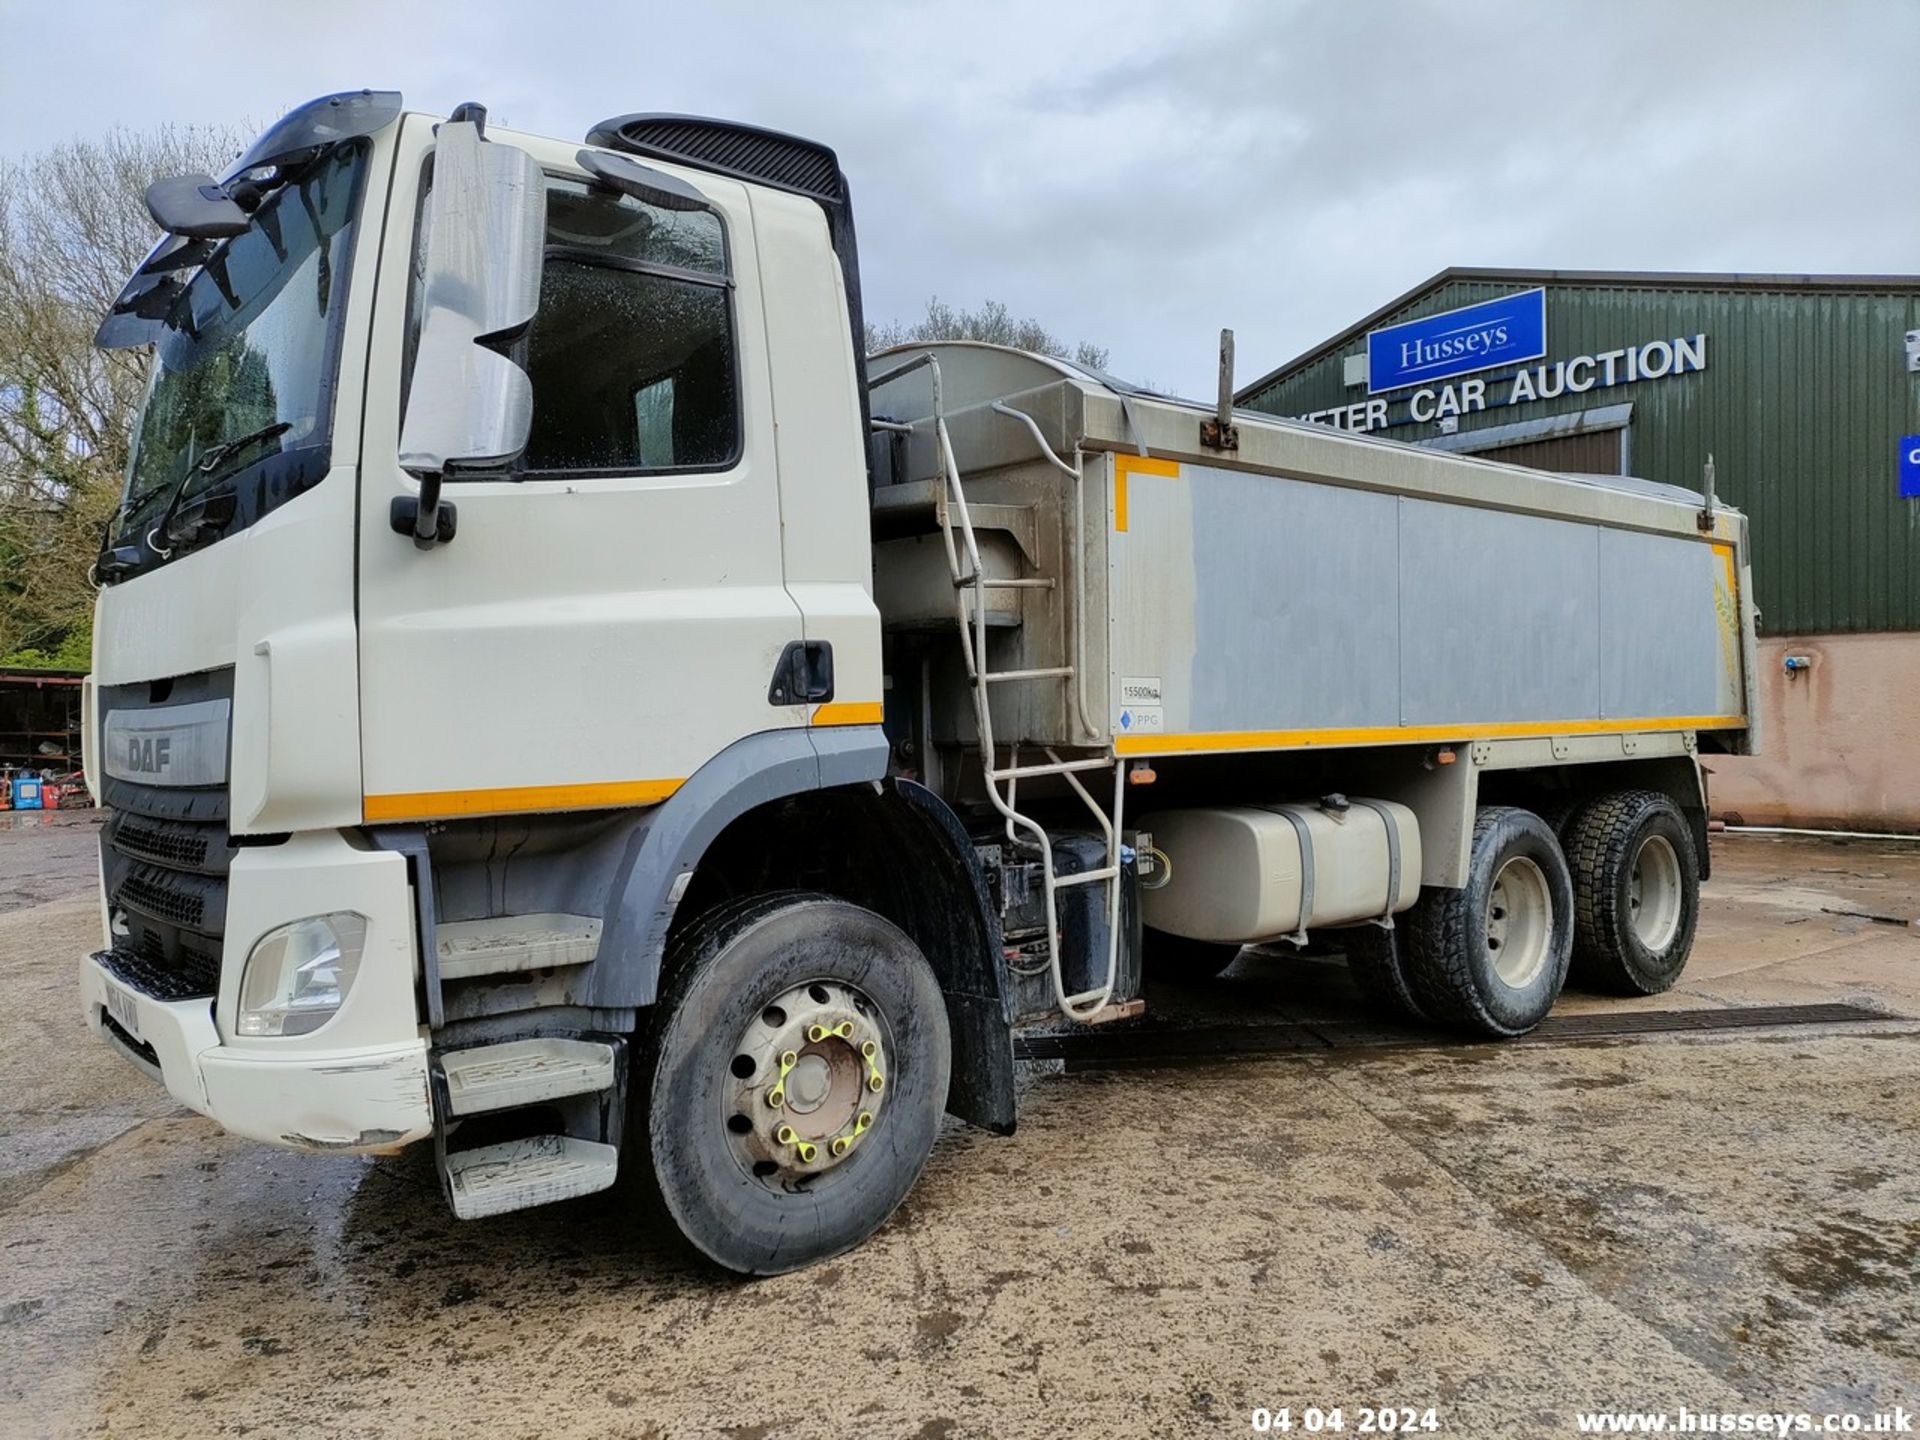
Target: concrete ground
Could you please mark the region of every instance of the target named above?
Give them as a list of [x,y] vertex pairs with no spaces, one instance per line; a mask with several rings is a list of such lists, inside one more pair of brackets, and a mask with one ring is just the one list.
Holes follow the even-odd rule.
[[[446,1215],[424,1155],[379,1161],[277,1153],[223,1136],[88,1038],[75,1013],[72,961],[95,937],[88,817],[0,835],[0,1434],[467,1436],[1165,1436],[1249,1434],[1253,1407],[1343,1406],[1350,1433],[1369,1403],[1435,1408],[1446,1435],[1569,1435],[1576,1409],[1868,1411],[1920,1404],[1920,1026],[1903,1022],[1596,1042],[1368,1049],[1033,1078],[1011,1140],[950,1128],[908,1205],[858,1253],[809,1272],[750,1285],[716,1279],[597,1201],[462,1226]],[[1920,931],[1868,917],[1920,916],[1920,846],[1722,838],[1690,974],[1652,1009],[1845,1000],[1920,1017]],[[1218,988],[1218,1008],[1242,1017],[1357,1014],[1339,965],[1245,958]],[[1620,1004],[1570,995],[1569,1011]]]

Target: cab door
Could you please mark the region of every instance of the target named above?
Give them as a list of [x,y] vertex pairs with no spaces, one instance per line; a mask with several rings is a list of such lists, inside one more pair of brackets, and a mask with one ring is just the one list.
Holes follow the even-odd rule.
[[576,162],[578,148],[505,133],[492,138],[528,150],[545,173],[547,228],[540,308],[527,333],[501,342],[531,376],[533,417],[527,450],[510,465],[450,477],[441,497],[456,510],[454,537],[423,551],[390,524],[391,503],[420,493],[397,459],[407,373],[418,322],[414,275],[423,197],[431,186],[432,125],[417,116],[408,122],[391,199],[368,374],[359,529],[359,599],[364,819],[373,822],[657,803],[731,742],[754,732],[805,726],[805,703],[770,703],[775,664],[803,629],[784,577],[771,402],[751,208],[741,185],[708,175],[674,171],[708,203],[670,210],[590,182]]

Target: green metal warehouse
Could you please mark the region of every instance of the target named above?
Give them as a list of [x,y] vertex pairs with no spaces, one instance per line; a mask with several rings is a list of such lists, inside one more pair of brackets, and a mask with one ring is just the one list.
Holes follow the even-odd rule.
[[1568,473],[1622,473],[1699,490],[1711,454],[1717,496],[1750,516],[1762,640],[1760,685],[1765,754],[1712,762],[1715,811],[1749,823],[1920,830],[1920,278],[1448,269],[1238,392],[1247,408]]

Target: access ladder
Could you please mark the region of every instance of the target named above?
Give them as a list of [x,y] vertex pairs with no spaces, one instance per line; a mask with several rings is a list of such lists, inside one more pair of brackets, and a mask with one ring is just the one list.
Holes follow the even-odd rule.
[[[1043,880],[1047,938],[1047,961],[1056,1007],[1067,1020],[1094,1021],[1110,1004],[1117,971],[1123,860],[1120,834],[1126,763],[1113,755],[1063,760],[1053,747],[1042,747],[1045,763],[1021,765],[1017,743],[1010,748],[1008,764],[1000,766],[993,722],[993,686],[1018,683],[1056,683],[1071,686],[1086,731],[1099,733],[1087,717],[1077,664],[993,671],[987,660],[987,593],[989,589],[1052,589],[1055,579],[1044,576],[996,577],[986,572],[944,413],[940,367],[935,355],[926,352],[868,380],[871,390],[922,367],[930,371],[932,402],[931,424],[947,502],[937,510],[955,596],[956,615],[968,680],[972,691],[983,775],[989,800],[1004,820],[1009,841],[1038,855]],[[1102,831],[1106,850],[1105,864],[1079,874],[1056,876],[1051,843],[1045,827],[1017,807],[1020,780],[1058,776],[1080,797]],[[1067,994],[1061,956],[1058,894],[1063,888],[1103,884],[1108,917],[1105,979],[1098,988]],[[1084,456],[1077,448],[1071,465],[1057,455],[1031,416],[995,400],[990,409],[1026,427],[1042,457],[1073,481],[1074,524],[1083,526]],[[1082,772],[1111,771],[1112,812],[1104,810],[1079,778]],[[875,427],[911,431],[914,426],[876,420]],[[1084,624],[1083,606],[1076,604],[1072,620],[1077,632]],[[1083,646],[1074,646],[1076,659],[1084,655]]]

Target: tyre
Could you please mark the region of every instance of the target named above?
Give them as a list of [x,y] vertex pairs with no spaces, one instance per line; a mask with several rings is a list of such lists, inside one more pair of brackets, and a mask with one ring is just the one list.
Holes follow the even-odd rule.
[[1611,993],[1650,995],[1667,990],[1678,980],[1688,957],[1699,917],[1699,862],[1691,830],[1674,801],[1658,791],[1634,790],[1601,796],[1576,816],[1568,834],[1567,853],[1574,886],[1576,918],[1572,973],[1576,983]]
[[1521,808],[1483,807],[1476,816],[1466,885],[1460,890],[1428,888],[1405,920],[1407,970],[1416,1002],[1432,1020],[1483,1035],[1502,1037],[1525,1033],[1544,1019],[1561,991],[1568,970],[1574,929],[1572,884],[1565,858],[1551,828],[1538,816]]
[[784,892],[729,902],[696,922],[669,946],[669,969],[641,1046],[632,1107],[644,1184],[693,1248],[721,1267],[747,1275],[783,1274],[844,1252],[871,1235],[899,1205],[923,1169],[941,1125],[951,1069],[945,997],[918,946],[888,920],[852,904],[808,892]]
[[1154,979],[1172,984],[1197,984],[1217,978],[1231,965],[1244,947],[1238,944],[1195,940],[1148,928],[1144,934],[1145,973]]
[[1343,948],[1353,982],[1371,1008],[1392,1019],[1422,1021],[1427,1018],[1414,994],[1406,960],[1403,928],[1397,925],[1394,931],[1368,924],[1339,931],[1328,936]]

